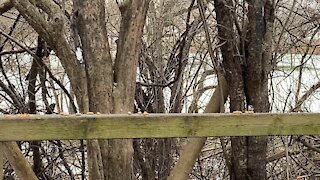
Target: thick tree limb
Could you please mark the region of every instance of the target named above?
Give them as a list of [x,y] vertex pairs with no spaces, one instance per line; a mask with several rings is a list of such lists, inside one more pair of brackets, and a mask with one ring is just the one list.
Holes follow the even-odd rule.
[[[61,63],[65,70],[70,80],[73,89],[77,98],[79,105],[82,105],[83,95],[82,97],[83,87],[81,81],[81,68],[80,64],[77,59],[75,53],[72,49],[65,36],[64,19],[65,19],[63,11],[59,7],[59,6],[51,1],[47,0],[41,1],[15,0],[11,0],[15,7],[22,15],[33,28],[48,44],[55,52],[58,57],[61,61]],[[44,18],[45,16],[39,12],[39,8],[48,14],[49,17],[48,20]]]
[[13,6],[13,4],[9,1],[11,0],[0,0],[0,15],[10,10]]
[[13,168],[15,172],[19,179],[24,180],[38,180],[38,179],[34,173],[31,166],[24,156],[16,143],[17,142],[4,142],[4,149],[5,155],[9,161],[10,164]]
[[27,0],[11,0],[11,1],[15,7],[23,16],[34,29],[43,37],[48,37],[49,35],[49,31],[48,31],[50,26],[48,22],[48,21],[45,20],[44,16],[40,13],[38,9]]

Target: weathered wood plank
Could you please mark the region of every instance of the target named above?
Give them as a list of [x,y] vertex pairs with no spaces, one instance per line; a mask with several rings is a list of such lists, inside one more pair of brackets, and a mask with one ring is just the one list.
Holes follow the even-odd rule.
[[320,134],[320,113],[297,113],[295,114],[243,114],[239,115],[231,114],[160,114],[140,115],[136,114],[132,115],[83,115],[79,116],[73,115],[66,116],[60,115],[7,116],[0,116],[0,141],[37,140],[68,139],[96,139],[127,138],[166,137],[192,137],[227,136],[250,136],[273,135],[292,135],[315,134]]

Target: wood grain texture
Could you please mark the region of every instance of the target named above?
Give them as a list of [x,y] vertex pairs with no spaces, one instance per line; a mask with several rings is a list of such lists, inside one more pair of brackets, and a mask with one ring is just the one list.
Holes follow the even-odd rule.
[[320,134],[320,113],[291,113],[289,114],[242,114],[238,115],[234,114],[157,114],[141,115],[137,114],[129,115],[83,115],[79,116],[73,115],[39,115],[17,116],[12,115],[4,116],[0,116],[0,141],[38,140],[69,139],[102,139],[125,138],[177,137],[199,137],[222,136],[252,136],[275,135],[297,135]]

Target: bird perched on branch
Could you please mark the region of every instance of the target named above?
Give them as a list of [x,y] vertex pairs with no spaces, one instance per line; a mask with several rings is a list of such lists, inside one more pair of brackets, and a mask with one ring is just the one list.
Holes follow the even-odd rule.
[[55,105],[57,104],[54,103],[50,104],[50,105],[46,107],[46,111],[45,114],[54,114],[55,112],[54,113]]

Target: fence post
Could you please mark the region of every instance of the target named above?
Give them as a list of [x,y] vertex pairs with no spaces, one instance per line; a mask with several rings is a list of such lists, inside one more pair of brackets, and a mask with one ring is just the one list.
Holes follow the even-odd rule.
[[0,141],[0,180],[3,180],[3,172],[4,168],[3,164],[4,160],[4,151],[3,142]]

